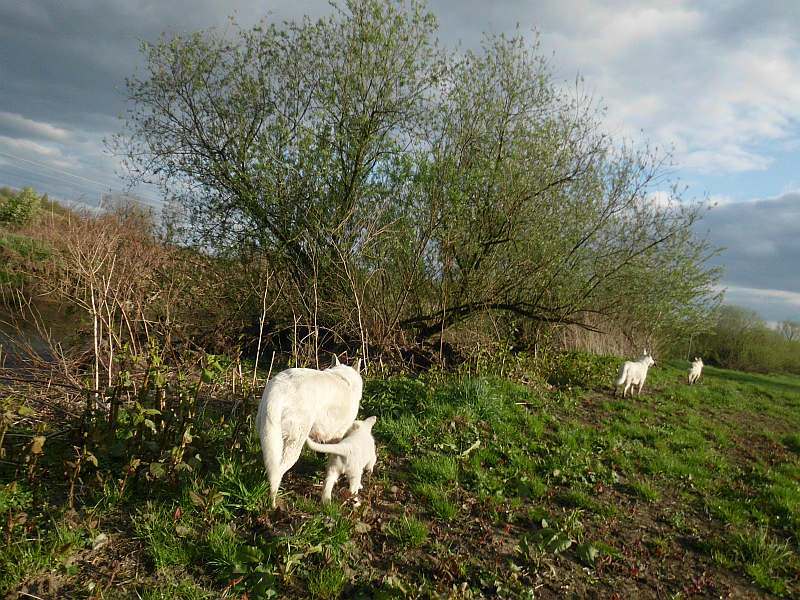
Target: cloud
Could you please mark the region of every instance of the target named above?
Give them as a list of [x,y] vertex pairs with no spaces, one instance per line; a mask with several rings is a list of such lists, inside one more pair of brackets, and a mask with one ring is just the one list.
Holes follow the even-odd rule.
[[52,146],[36,142],[28,139],[20,138],[14,138],[0,135],[0,150],[5,149],[22,154],[53,158],[60,156],[59,150]]
[[[608,105],[608,126],[618,134],[636,138],[641,131],[661,145],[673,147],[680,166],[695,173],[743,172],[770,168],[772,148],[798,143],[800,112],[800,45],[794,31],[800,30],[800,13],[787,3],[755,7],[742,0],[719,5],[714,2],[557,0],[532,3],[521,0],[488,3],[481,0],[430,0],[430,8],[439,18],[442,40],[448,45],[479,46],[483,31],[525,33],[537,28],[558,77],[571,83],[579,72],[586,78],[586,89]],[[3,112],[23,119],[13,131],[0,129],[0,133],[20,137],[19,127],[28,127],[31,138],[47,132],[33,123],[108,133],[120,128],[115,116],[124,111],[124,79],[140,67],[139,41],[157,39],[162,32],[185,32],[214,26],[223,31],[232,29],[226,17],[231,14],[245,27],[267,14],[260,0],[237,0],[226,3],[204,0],[157,3],[148,1],[94,0],[19,2],[0,0],[0,53],[7,58],[0,65],[0,76],[4,83]],[[269,4],[273,21],[328,14],[332,10],[325,0],[277,0]]]
[[800,45],[795,34],[800,24],[800,12],[783,4],[784,9],[751,10],[744,2],[724,3],[648,2],[644,7],[638,3],[589,3],[569,1],[542,25],[543,39],[555,53],[554,63],[567,79],[578,69],[586,76],[587,85],[607,102],[609,126],[623,134],[637,138],[639,130],[662,145],[674,147],[679,166],[696,173],[721,173],[768,169],[771,163],[771,149],[764,144],[788,142],[797,137],[800,114]]
[[69,137],[69,131],[45,122],[41,122],[26,118],[19,114],[4,111],[0,111],[0,133],[10,134],[13,136],[24,136],[41,139],[56,141],[66,141]]
[[[607,106],[606,124],[612,134],[638,140],[642,134],[662,147],[673,148],[680,176],[696,182],[729,176],[767,179],[800,152],[800,11],[794,2],[755,3],[743,0],[720,3],[709,0],[547,0],[541,1],[429,0],[429,8],[439,17],[441,42],[450,47],[478,48],[484,31],[524,34],[534,41],[538,29],[543,54],[548,56],[557,80],[572,89],[578,74],[584,78],[581,88]],[[124,79],[143,67],[138,44],[169,34],[214,27],[223,32],[234,31],[226,18],[233,13],[242,26],[252,25],[270,10],[272,22],[331,13],[327,0],[272,0],[266,7],[261,0],[177,0],[171,3],[148,0],[38,0],[34,2],[0,1],[0,81],[4,81],[0,105],[0,154],[0,184],[29,185],[62,197],[95,199],[109,190],[120,191],[119,161],[105,153],[102,140],[121,128],[117,115],[125,113]],[[729,297],[757,303],[760,296],[789,309],[786,299],[751,290],[800,292],[797,225],[799,221],[796,173],[791,172],[769,189],[786,191],[781,197],[743,203],[732,188],[707,190],[715,207],[697,229],[727,249],[716,261],[726,267]],[[666,192],[654,192],[652,200],[662,206],[670,203]],[[157,202],[157,191],[145,187],[141,194]]]
[[709,211],[697,226],[697,232],[708,237],[712,244],[726,248],[713,262],[724,267],[723,283],[728,289],[727,301],[743,305],[756,309],[763,315],[778,320],[786,318],[800,319],[800,270],[796,269],[800,261],[800,237],[797,232],[800,221],[800,192],[790,192],[774,198],[737,202],[720,203]]
[[774,289],[754,288],[739,286],[727,286],[725,290],[725,299],[726,303],[745,307],[754,310],[774,326],[778,322],[785,320],[797,320],[800,315],[800,293]]

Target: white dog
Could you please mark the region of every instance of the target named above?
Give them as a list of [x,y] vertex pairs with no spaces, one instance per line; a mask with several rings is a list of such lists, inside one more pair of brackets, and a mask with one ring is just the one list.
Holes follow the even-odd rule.
[[701,358],[695,357],[694,361],[691,364],[688,374],[688,381],[689,385],[696,383],[699,379],[701,375],[704,364]]
[[646,378],[649,367],[656,363],[645,348],[642,358],[637,361],[627,361],[620,367],[619,376],[615,383],[614,395],[616,396],[619,387],[624,385],[623,398],[625,397],[628,390],[631,386],[638,386],[638,394],[640,394]]
[[341,442],[334,444],[319,444],[308,438],[307,443],[312,450],[329,454],[325,484],[322,496],[323,503],[330,503],[332,490],[342,473],[347,476],[349,483],[349,492],[354,496],[362,489],[361,480],[363,470],[372,473],[377,460],[374,440],[371,431],[377,417],[373,416],[363,421],[356,421]]
[[358,412],[363,386],[362,378],[359,374],[360,358],[354,368],[340,364],[337,356],[329,369],[323,370],[300,368],[287,369],[270,380],[266,386],[260,404],[257,419],[257,424],[264,462],[269,477],[272,506],[274,506],[283,475],[297,462],[306,439],[310,437],[319,442],[339,441],[353,424]]

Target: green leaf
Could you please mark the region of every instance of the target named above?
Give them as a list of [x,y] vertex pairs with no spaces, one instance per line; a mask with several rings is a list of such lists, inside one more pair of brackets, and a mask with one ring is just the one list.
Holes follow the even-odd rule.
[[236,552],[236,562],[245,564],[246,563],[254,564],[263,562],[263,553],[260,548],[253,546],[245,545],[239,547]]
[[204,383],[209,384],[214,381],[214,372],[209,369],[203,369],[201,373],[201,381]]
[[577,557],[585,564],[588,566],[593,566],[600,553],[596,547],[590,543],[584,543],[576,546]]
[[161,463],[157,462],[151,462],[149,466],[149,471],[151,475],[155,478],[162,478],[165,476],[166,472],[165,466]]
[[21,416],[26,417],[32,417],[36,415],[36,412],[28,406],[22,405],[17,409],[17,413]]

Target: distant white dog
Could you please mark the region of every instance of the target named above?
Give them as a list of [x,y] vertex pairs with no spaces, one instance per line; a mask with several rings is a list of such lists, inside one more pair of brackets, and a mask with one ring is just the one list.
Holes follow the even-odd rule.
[[363,421],[356,420],[341,442],[334,444],[319,444],[308,438],[307,443],[312,450],[329,454],[325,484],[322,496],[323,503],[330,503],[332,490],[342,473],[347,476],[349,483],[349,492],[354,496],[362,489],[361,480],[363,471],[372,472],[377,460],[374,440],[371,431],[377,418],[373,416]]
[[336,356],[331,366],[325,370],[298,368],[287,369],[270,380],[266,386],[260,404],[257,419],[257,424],[264,462],[269,478],[272,505],[274,506],[283,475],[297,462],[305,442],[310,437],[319,442],[339,441],[349,429],[357,416],[364,382],[359,374],[360,358],[354,368],[341,364]]
[[626,395],[628,390],[631,386],[638,386],[638,394],[640,394],[646,378],[649,367],[655,364],[654,360],[647,350],[645,349],[642,357],[637,361],[627,361],[621,366],[618,378],[615,383],[614,395],[616,396],[619,387],[624,385],[623,394],[623,399]]
[[692,363],[688,373],[688,381],[689,385],[696,383],[699,379],[701,375],[704,364],[701,358],[695,357]]

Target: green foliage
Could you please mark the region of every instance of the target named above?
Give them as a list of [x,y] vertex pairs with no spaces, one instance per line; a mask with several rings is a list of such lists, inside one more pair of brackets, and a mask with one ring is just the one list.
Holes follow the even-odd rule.
[[348,578],[344,570],[337,566],[332,567],[326,567],[310,575],[308,582],[308,591],[312,598],[331,599],[340,597]]
[[42,200],[32,188],[27,187],[17,192],[5,193],[0,194],[0,224],[15,227],[21,227],[32,223],[36,217],[41,207]]
[[800,338],[795,337],[792,322],[785,322],[778,331],[772,329],[753,311],[736,306],[726,305],[720,308],[714,316],[715,329],[698,340],[696,348],[692,352],[703,357],[705,362],[732,369],[761,372],[788,372],[800,374]]
[[149,502],[133,516],[133,524],[137,537],[142,540],[157,571],[173,566],[186,566],[190,564],[192,557],[183,538],[192,535],[191,522],[187,519],[175,520],[175,507],[161,503]]
[[387,533],[402,547],[410,547],[414,548],[422,546],[427,540],[428,536],[428,527],[424,522],[412,516],[403,516],[395,520],[387,526]]
[[660,493],[651,485],[645,481],[634,481],[628,484],[627,488],[632,495],[647,502],[654,502],[660,499]]
[[84,548],[87,542],[85,529],[62,522],[54,522],[51,527],[43,528],[42,535],[29,539],[19,527],[16,534],[11,530],[6,532],[5,546],[0,551],[0,593],[8,592],[15,589],[20,583],[49,571],[68,576],[75,574],[74,561],[74,554]]
[[[321,461],[304,456],[287,478],[285,505],[269,509],[266,480],[251,420],[238,429],[226,403],[218,413],[209,408],[193,419],[191,453],[201,456],[189,469],[174,470],[171,450],[182,428],[170,424],[177,397],[207,384],[200,381],[201,366],[182,384],[155,358],[139,365],[151,383],[125,405],[111,443],[124,442],[121,457],[105,452],[107,425],[87,414],[88,451],[97,456],[97,466],[78,447],[66,458],[73,463],[82,455],[87,470],[76,477],[75,511],[68,510],[68,494],[61,476],[65,443],[49,435],[30,481],[0,485],[0,523],[12,525],[0,554],[1,592],[16,592],[45,576],[60,583],[64,597],[104,588],[111,572],[99,570],[124,547],[131,572],[140,574],[124,591],[152,598],[199,598],[249,594],[250,598],[371,596],[383,591],[396,597],[449,595],[453,578],[468,584],[458,594],[480,589],[484,595],[502,595],[495,585],[521,597],[544,574],[553,574],[573,588],[630,585],[630,572],[637,572],[636,585],[662,585],[675,594],[674,574],[716,559],[718,583],[735,587],[751,581],[765,591],[790,597],[797,594],[800,529],[800,458],[794,449],[800,420],[800,383],[796,377],[749,374],[707,367],[703,386],[685,385],[685,361],[660,363],[649,394],[634,400],[614,400],[590,378],[603,376],[614,360],[576,355],[583,387],[546,390],[492,377],[464,378],[438,373],[416,378],[394,377],[366,384],[364,410],[383,414],[374,428],[380,455],[377,477],[366,479],[360,507],[348,503],[319,506],[313,473],[321,469]],[[32,419],[37,413],[13,404],[15,423]],[[17,457],[19,427],[3,446]],[[497,561],[497,545],[516,550]],[[165,410],[147,412],[161,398]],[[130,528],[137,537],[133,545],[124,538]],[[12,477],[5,462],[0,463],[0,474]],[[154,463],[164,466],[164,474],[152,473]],[[31,448],[31,429],[22,448]]]
[[571,386],[590,388],[606,385],[614,378],[620,362],[612,357],[597,357],[585,352],[568,352],[566,353],[553,353],[544,367],[549,383],[560,387]]
[[457,481],[458,473],[458,466],[455,458],[447,456],[434,456],[436,457],[414,459],[411,464],[411,470],[417,480],[423,483],[444,484],[452,484]]
[[719,552],[718,556],[727,558],[737,563],[744,564],[747,572],[759,586],[779,595],[787,595],[786,583],[781,579],[781,575],[789,575],[797,565],[797,561],[789,547],[785,542],[773,540],[766,529],[761,528],[757,530],[748,530],[736,533],[727,538],[727,545]]
[[188,577],[181,578],[176,576],[171,573],[166,573],[160,577],[157,584],[151,587],[147,587],[141,590],[137,590],[137,596],[142,600],[212,600],[218,596],[214,593],[205,589]]
[[[284,294],[271,320],[284,327],[302,326],[361,347],[406,348],[409,339],[426,340],[461,328],[472,328],[506,348],[528,345],[526,331],[539,333],[544,324],[584,326],[595,314],[611,320],[624,316],[630,328],[667,339],[702,330],[708,306],[715,303],[718,272],[705,263],[714,250],[692,233],[702,207],[688,202],[675,202],[667,209],[648,199],[648,190],[664,190],[666,157],[614,143],[601,127],[602,110],[590,97],[563,93],[537,43],[526,36],[486,36],[480,50],[460,52],[440,48],[437,21],[422,2],[395,0],[345,0],[325,19],[276,24],[265,22],[231,37],[211,30],[174,36],[143,45],[145,72],[126,81],[132,108],[118,143],[134,174],[154,177],[185,214],[167,225],[183,241],[227,256],[262,259],[273,267]],[[677,186],[668,187],[671,198],[679,199]]]

